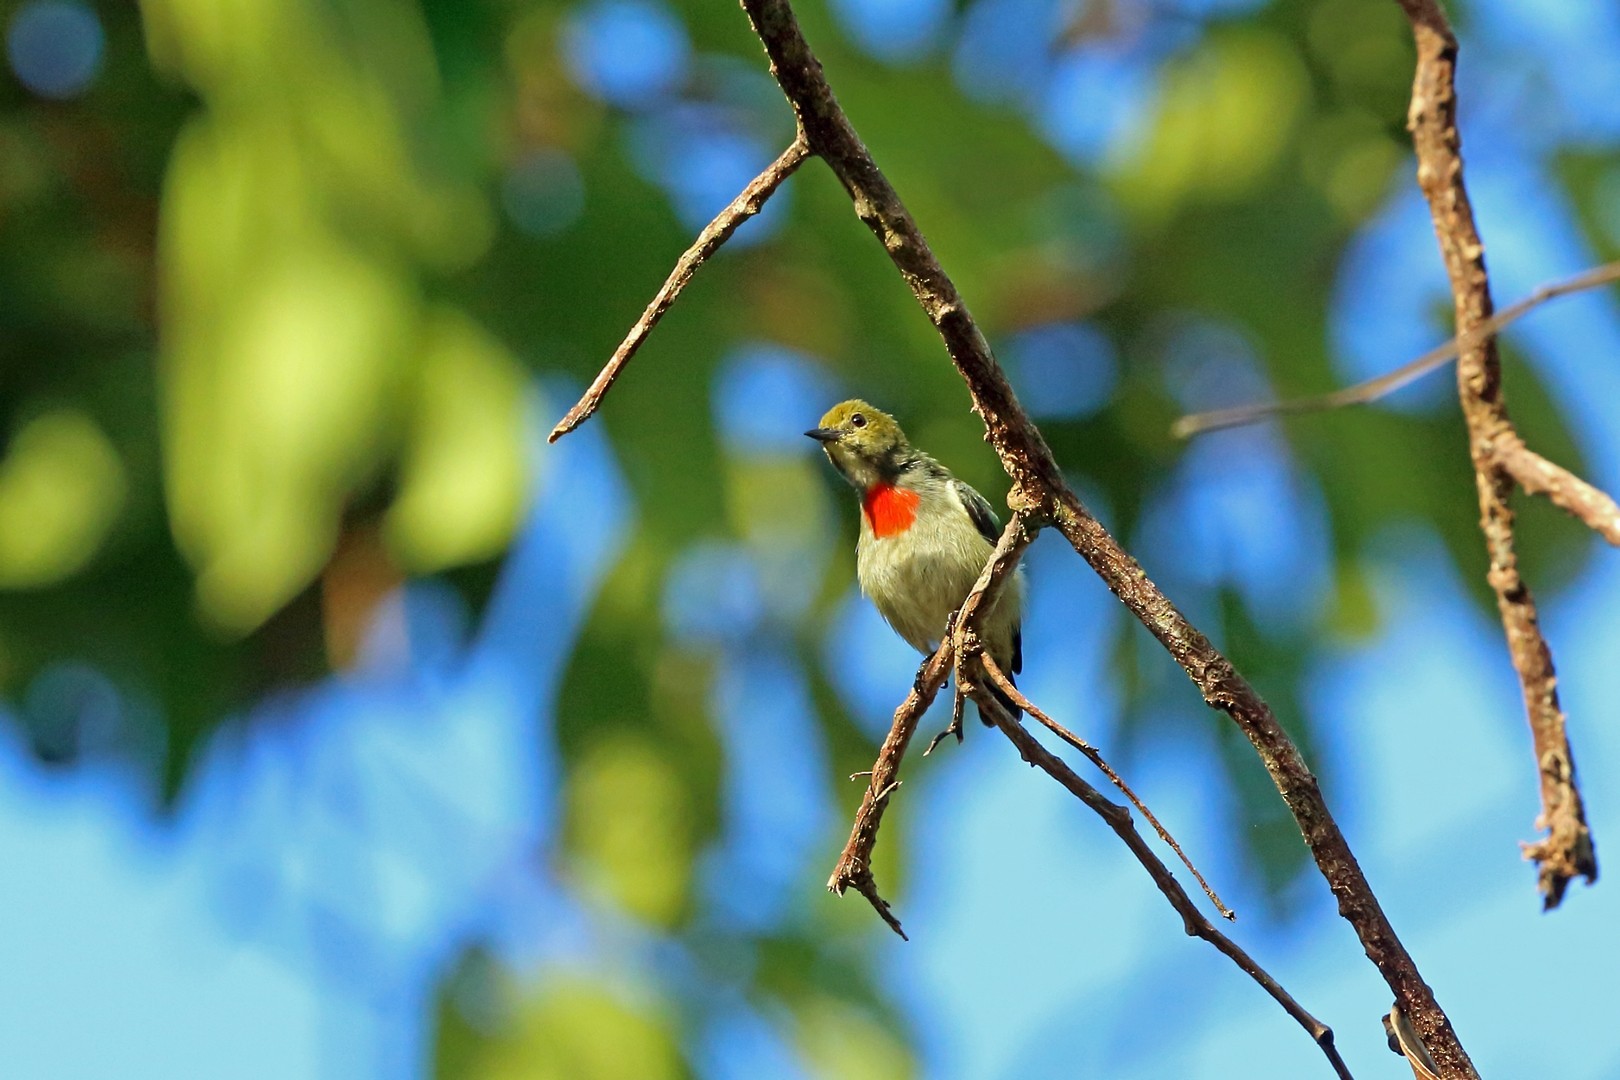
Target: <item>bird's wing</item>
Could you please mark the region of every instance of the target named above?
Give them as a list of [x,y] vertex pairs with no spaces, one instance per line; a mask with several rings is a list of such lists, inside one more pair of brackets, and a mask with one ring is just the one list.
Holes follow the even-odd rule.
[[[993,546],[999,542],[1002,530],[998,517],[987,500],[969,485],[953,477],[952,482],[956,493],[980,534]],[[1013,628],[1012,643],[1011,674],[1021,673],[1022,659],[1021,625]]]
[[988,501],[968,484],[953,477],[952,482],[956,493],[977,529],[986,540],[993,545],[999,542],[1002,529],[999,520]]

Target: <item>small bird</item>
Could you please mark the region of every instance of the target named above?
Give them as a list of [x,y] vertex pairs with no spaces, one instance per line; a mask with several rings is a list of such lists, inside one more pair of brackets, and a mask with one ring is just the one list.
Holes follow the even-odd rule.
[[[987,500],[924,452],[912,447],[895,418],[858,399],[834,405],[806,435],[820,442],[833,465],[858,492],[862,511],[857,549],[857,573],[862,592],[871,599],[882,617],[906,642],[927,656],[932,654],[944,636],[948,620],[970,593],[1000,537],[1001,525]],[[1007,582],[993,609],[980,618],[979,631],[987,651],[1009,679],[1021,670],[1021,613],[1023,586],[1020,572]],[[1021,712],[993,684],[990,689],[1015,719]]]

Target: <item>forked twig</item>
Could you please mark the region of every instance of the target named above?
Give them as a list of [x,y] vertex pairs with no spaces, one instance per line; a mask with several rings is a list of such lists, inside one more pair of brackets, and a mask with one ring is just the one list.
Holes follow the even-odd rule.
[[883,815],[888,805],[888,794],[897,786],[900,764],[920,718],[934,699],[950,672],[952,643],[948,637],[922,668],[911,691],[897,708],[891,726],[872,769],[865,774],[869,779],[848,840],[827,883],[827,889],[841,895],[851,886],[862,894],[888,926],[904,939],[908,939],[900,922],[878,890],[871,866],[872,854]]
[[929,756],[939,743],[953,734],[959,745],[963,740],[963,719],[966,696],[958,682],[953,687],[952,715],[949,724],[932,738],[924,753],[925,757]]
[[1223,918],[1235,922],[1235,912],[1225,905],[1177,842],[1152,812],[1108,763],[1096,748],[1051,718],[1035,705],[1005,674],[988,651],[980,650],[978,658],[990,680],[1014,703],[1069,745],[1087,757],[1122,793],[1152,827],[1163,842],[1169,846],[1192,875]]
[[952,630],[919,672],[911,692],[896,710],[892,724],[871,771],[869,783],[851,829],[851,833],[827,883],[828,890],[841,895],[851,886],[861,893],[896,934],[907,937],[887,901],[879,894],[871,867],[872,856],[887,799],[883,798],[897,780],[900,764],[920,718],[952,670],[956,625],[971,626],[986,604],[993,603],[1002,583],[1015,569],[1023,551],[1034,537],[1017,515],[1008,524],[977,582],[951,623]]
[[1178,881],[1137,830],[1128,809],[1109,800],[1038,742],[1030,732],[1011,718],[987,690],[981,690],[973,696],[980,710],[1018,749],[1025,762],[1044,771],[1100,816],[1126,845],[1182,919],[1186,934],[1205,940],[1230,959],[1282,1007],[1310,1035],[1341,1080],[1351,1080],[1351,1073],[1338,1051],[1332,1030],[1307,1011],[1259,964],[1204,916]]

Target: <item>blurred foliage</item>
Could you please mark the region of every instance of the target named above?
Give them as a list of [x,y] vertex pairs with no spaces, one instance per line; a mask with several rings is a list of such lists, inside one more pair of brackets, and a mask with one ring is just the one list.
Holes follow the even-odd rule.
[[459,1012],[450,1009],[444,1018],[437,1052],[439,1073],[476,1080],[680,1080],[691,1075],[682,1060],[671,1018],[660,1014],[644,994],[628,994],[584,978],[562,977],[526,996],[510,985],[497,988],[500,1009],[506,1019],[496,1033],[482,1032],[468,1025]]
[[[582,384],[611,351],[703,219],[740,186],[702,171],[741,144],[758,168],[791,136],[791,119],[734,4],[634,7],[676,21],[682,66],[639,98],[585,78],[581,26],[613,5],[537,0],[150,0],[98,9],[106,38],[100,79],[77,99],[55,101],[0,83],[0,687],[43,760],[74,762],[78,705],[61,674],[90,664],[138,703],[112,747],[172,800],[209,733],[267,693],[351,664],[369,611],[407,576],[450,572],[475,601],[522,514],[536,421],[530,374]],[[1055,451],[1130,546],[1182,471],[1234,468],[1238,449],[1197,459],[1167,437],[1168,422],[1214,386],[1306,394],[1343,381],[1330,350],[1329,311],[1348,244],[1411,175],[1403,123],[1411,47],[1395,4],[1288,0],[1155,38],[1156,11],[1124,2],[1007,68],[1048,72],[1069,48],[1145,52],[1153,86],[1134,128],[1101,155],[1065,157],[1013,94],[978,93],[944,50],[896,65],[863,54],[819,2],[800,13],[843,101],[1025,389]],[[811,162],[768,214],[714,260],[660,327],[601,414],[636,502],[635,530],[581,631],[556,701],[566,792],[559,865],[602,910],[672,935],[706,964],[728,964],[692,881],[720,826],[725,754],[713,717],[716,642],[683,640],[663,608],[671,571],[698,544],[735,544],[760,579],[763,636],[784,642],[804,665],[841,810],[858,794],[836,778],[869,765],[873,742],[827,670],[822,634],[852,581],[851,511],[810,456],[741,445],[716,424],[715,387],[737,347],[763,341],[814,358],[831,382],[901,412],[916,439],[994,498],[1006,487],[932,330],[829,174]],[[1350,411],[1287,424],[1276,444],[1288,470],[1319,502],[1330,555],[1326,583],[1280,623],[1228,574],[1186,575],[1170,560],[1146,558],[1310,747],[1313,721],[1300,688],[1316,645],[1377,628],[1362,558],[1394,524],[1433,529],[1488,605],[1461,421],[1440,393],[1435,406]],[[533,988],[485,972],[491,1014],[474,1024],[453,987],[441,1003],[440,1070],[453,1076],[670,1077],[688,1075],[689,1020],[654,990],[559,976]],[[786,923],[753,939],[744,991],[759,1008],[789,1010],[794,1043],[817,1076],[908,1076],[911,1052],[855,945],[874,924],[859,904],[814,905],[816,865]],[[1100,411],[1048,410],[1017,359],[1023,332],[1084,319],[1118,356],[1118,378]],[[1224,725],[1221,756],[1246,822],[1245,854],[1282,896],[1305,852],[1252,755]],[[1113,644],[1131,728],[1209,721],[1172,664],[1131,624]],[[1524,517],[1522,560],[1539,589],[1569,580],[1588,539],[1556,514],[1534,509]],[[1579,471],[1581,455],[1530,365],[1512,365],[1513,412],[1534,444]],[[1570,200],[1597,234],[1615,156],[1572,151],[1559,160]],[[884,879],[903,886],[902,824],[886,834]],[[1236,368],[1211,368],[1210,327],[1234,344]],[[954,40],[984,4],[960,3],[942,32]],[[820,567],[809,596],[795,593],[790,570]],[[1181,561],[1206,558],[1187,521]]]

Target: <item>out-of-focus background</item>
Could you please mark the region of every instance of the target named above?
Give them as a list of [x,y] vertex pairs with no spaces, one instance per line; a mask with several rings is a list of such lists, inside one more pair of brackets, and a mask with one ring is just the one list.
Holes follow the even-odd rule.
[[[879,876],[914,940],[894,938],[860,899],[822,890],[877,743],[916,663],[853,590],[854,503],[801,434],[837,398],[859,394],[896,412],[917,440],[999,503],[1006,486],[934,334],[827,170],[811,161],[703,271],[591,424],[554,447],[542,435],[611,351],[695,231],[791,138],[791,121],[739,10],[710,0],[148,0],[3,0],[0,111],[0,1075],[27,1080],[98,1078],[776,1078],[1301,1077],[1327,1072],[1311,1041],[1225,959],[1193,940],[1104,828],[981,727],[908,768],[881,838]],[[1304,747],[1391,915],[1487,1076],[1617,1077],[1617,886],[1580,887],[1544,916],[1516,842],[1533,837],[1536,781],[1517,691],[1488,595],[1463,431],[1445,374],[1378,406],[1174,443],[1166,431],[1181,411],[1323,390],[1386,370],[1444,338],[1450,305],[1403,127],[1412,47],[1396,4],[1355,0],[803,0],[801,19],[849,113],[936,246],[1077,487],[1173,596],[1261,688]],[[1250,751],[1055,536],[1034,546],[1024,685],[1038,702],[1109,752],[1240,913],[1235,936],[1329,1024],[1359,1076],[1401,1076],[1377,1021],[1389,1002]],[[1499,299],[1620,253],[1620,10],[1607,0],[1458,2],[1464,150]],[[1555,652],[1600,857],[1620,844],[1620,559],[1546,505],[1525,501],[1518,535]],[[1530,443],[1612,489],[1620,485],[1620,309],[1601,293],[1546,307],[1506,336],[1509,401]]]

